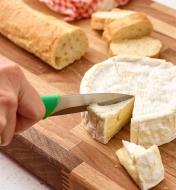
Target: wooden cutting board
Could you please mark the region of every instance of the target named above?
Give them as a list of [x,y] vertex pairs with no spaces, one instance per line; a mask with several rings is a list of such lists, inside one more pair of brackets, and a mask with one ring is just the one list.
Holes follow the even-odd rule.
[[[81,119],[79,114],[68,115],[50,118],[40,122],[30,129],[15,137],[12,143],[8,146],[0,149],[13,158],[30,171],[45,181],[57,190],[105,190],[136,190],[138,188],[131,179],[115,157],[115,151],[120,148],[122,139],[129,140],[129,126],[125,126],[107,145],[103,145],[95,141],[79,126]],[[40,94],[44,94],[61,93],[59,94],[76,93],[79,91],[79,87],[80,81],[84,73],[94,64],[106,59],[107,57],[107,44],[101,38],[101,34],[90,29],[89,20],[85,20],[75,23],[75,24],[83,28],[87,33],[90,43],[90,48],[83,58],[61,71],[56,71],[34,56],[18,47],[0,35],[0,60],[6,62],[13,61],[25,68],[24,72],[30,81]],[[165,7],[151,1],[145,1],[133,0],[126,8],[148,13],[154,25],[155,31],[152,35],[161,40],[164,46],[160,57],[176,63],[176,11]],[[170,143],[160,147],[161,154],[165,169],[165,180],[153,189],[168,190],[176,189],[176,139]],[[36,9],[50,14],[57,15],[50,11],[42,4],[35,0],[25,0],[26,3]]]

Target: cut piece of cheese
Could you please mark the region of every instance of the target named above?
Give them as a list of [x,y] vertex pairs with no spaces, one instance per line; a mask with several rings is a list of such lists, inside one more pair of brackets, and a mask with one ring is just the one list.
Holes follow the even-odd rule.
[[160,40],[150,37],[146,36],[138,39],[132,39],[128,40],[128,39],[116,41],[117,42],[112,42],[110,43],[109,52],[109,56],[122,55],[135,55],[151,57],[158,57],[161,49],[162,45],[160,41]]
[[158,147],[155,145],[151,146],[150,148],[146,149],[139,145],[125,141],[122,141],[123,145],[123,147],[116,152],[116,154],[120,162],[127,171],[129,174],[142,190],[146,190],[151,188],[155,186],[159,183],[164,179],[164,169]]
[[[164,60],[137,56],[116,56],[118,57],[113,57],[101,63],[95,65],[85,73],[85,75],[82,80],[80,88],[80,93],[114,92],[135,95],[135,99],[133,113],[131,123],[130,137],[132,142],[142,145],[145,147],[149,147],[154,144],[159,145],[167,143],[176,138],[176,70],[176,66]],[[124,108],[127,102],[123,102]],[[125,117],[130,117],[131,113],[129,111],[129,116]],[[86,127],[90,128],[90,125]]]
[[89,114],[86,114],[83,126],[87,129],[93,138],[105,144],[119,131],[122,127],[130,121],[131,116],[133,108],[134,100],[134,98],[131,99],[124,102],[110,105],[100,106],[96,104],[93,104],[88,107],[88,110]]
[[120,19],[135,13],[134,11],[124,10],[116,9],[112,9],[114,10],[110,12],[108,11],[99,11],[92,14],[91,19],[91,27],[96,30],[104,30],[105,27],[110,23],[115,20],[120,20]]

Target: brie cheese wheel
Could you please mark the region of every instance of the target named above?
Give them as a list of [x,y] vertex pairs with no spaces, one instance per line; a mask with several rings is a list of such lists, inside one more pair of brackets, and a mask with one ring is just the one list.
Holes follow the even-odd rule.
[[164,179],[164,169],[158,147],[154,145],[147,149],[139,145],[125,141],[122,141],[123,145],[123,147],[116,152],[116,154],[120,162],[127,171],[132,178],[138,185],[142,190],[146,190],[151,188],[155,186],[159,183]]
[[[155,59],[146,57],[132,56],[117,56],[95,65],[85,73],[80,86],[80,93],[114,92],[135,95],[135,99],[133,113],[131,123],[130,137],[132,142],[142,145],[145,147],[149,147],[154,144],[161,145],[169,142],[176,137],[176,68],[173,64],[160,59]],[[123,108],[129,107],[126,102],[122,102],[121,108],[121,112],[123,112]],[[130,110],[125,117],[129,118],[131,114]],[[83,117],[89,118],[85,113]],[[91,125],[86,126],[88,129]],[[97,113],[95,109],[93,113]],[[96,119],[100,119],[98,115]],[[92,129],[96,129],[95,125]],[[94,137],[98,140],[100,138]],[[118,107],[117,112],[118,114]]]

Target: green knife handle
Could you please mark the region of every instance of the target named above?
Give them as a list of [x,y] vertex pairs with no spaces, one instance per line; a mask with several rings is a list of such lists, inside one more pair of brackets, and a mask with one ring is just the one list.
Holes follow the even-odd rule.
[[46,118],[50,116],[54,113],[56,108],[60,102],[61,98],[61,97],[57,95],[53,95],[51,96],[42,96],[41,98],[43,103],[45,107],[45,114],[44,118]]

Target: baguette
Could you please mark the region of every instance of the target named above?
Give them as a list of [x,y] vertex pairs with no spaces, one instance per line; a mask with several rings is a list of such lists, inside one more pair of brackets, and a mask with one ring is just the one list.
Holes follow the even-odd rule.
[[106,11],[97,12],[92,14],[91,21],[91,25],[92,29],[99,30],[104,30],[108,24],[112,22],[113,21],[118,20],[122,18],[130,15],[136,12],[126,10],[114,9],[110,12]]
[[110,43],[109,56],[122,55],[135,55],[151,57],[156,58],[158,57],[161,49],[162,45],[160,41],[160,40],[152,38],[153,37],[146,37],[148,36],[137,39],[133,39],[127,40],[129,39],[123,40],[121,40],[116,42],[112,42]]
[[136,13],[128,16],[112,22],[108,25],[107,26],[104,31],[103,36],[104,39],[109,42],[112,41],[120,40],[125,39],[134,39],[149,35],[152,31],[153,29],[153,27],[150,21],[145,14],[140,13]]
[[83,56],[87,49],[88,45],[88,40],[85,33],[79,28],[66,23],[55,18],[51,16],[46,15],[35,10],[29,7],[23,2],[19,0],[9,0],[11,1],[4,0],[0,0],[0,33],[2,34],[19,46],[34,54],[47,63],[56,69],[61,69],[79,59]]

